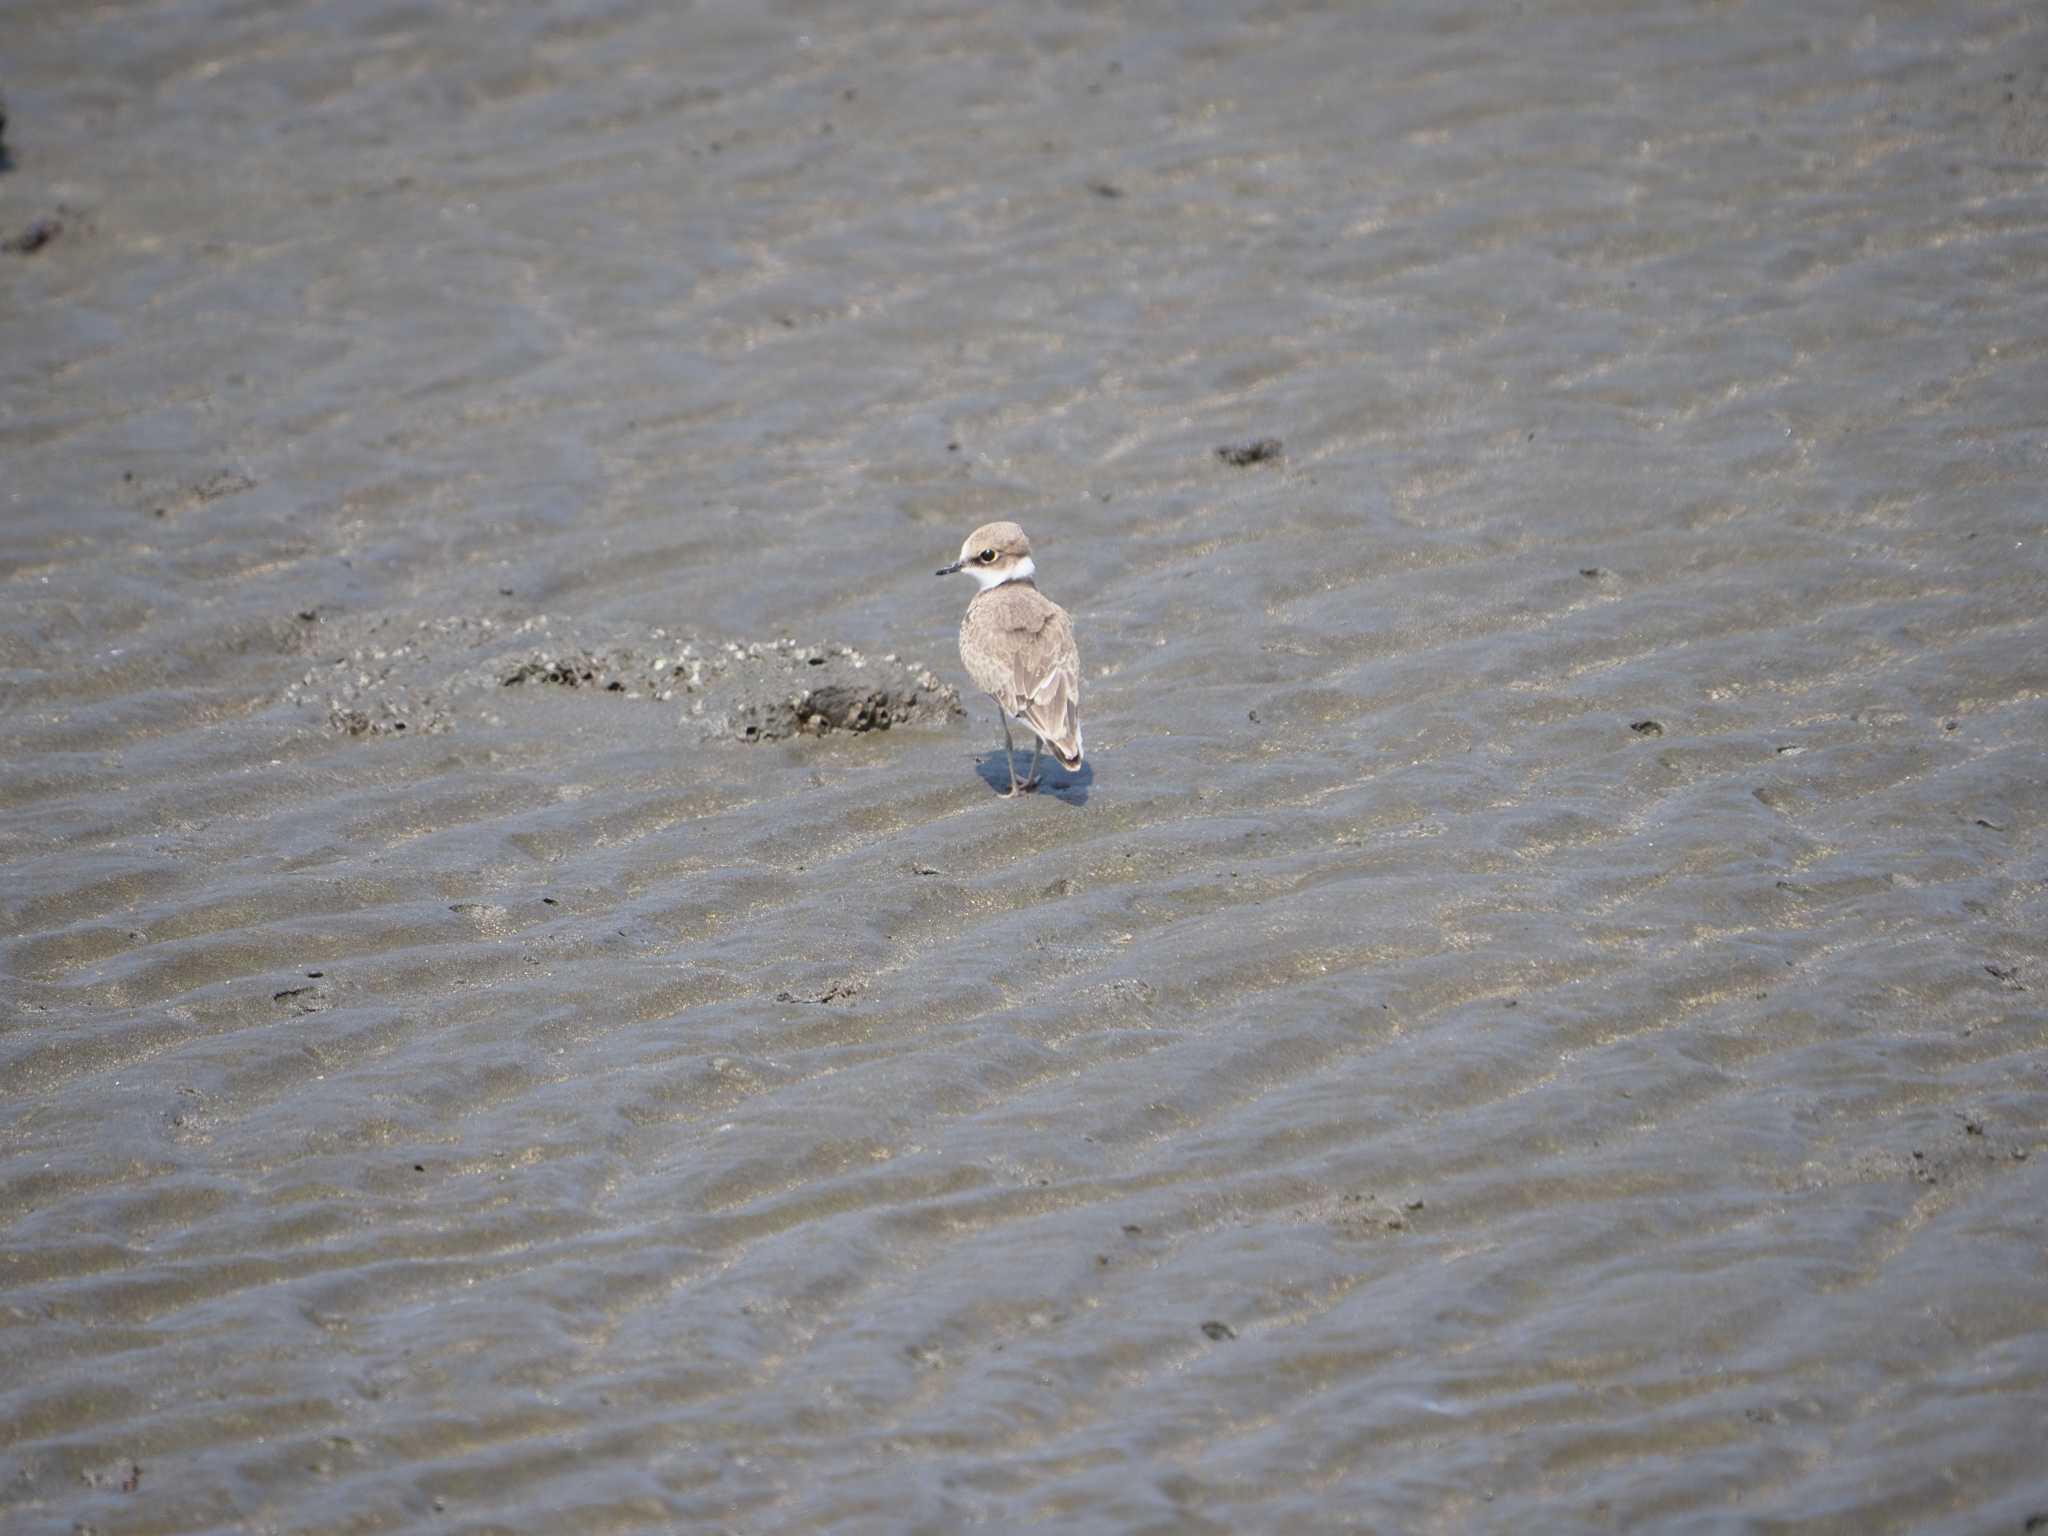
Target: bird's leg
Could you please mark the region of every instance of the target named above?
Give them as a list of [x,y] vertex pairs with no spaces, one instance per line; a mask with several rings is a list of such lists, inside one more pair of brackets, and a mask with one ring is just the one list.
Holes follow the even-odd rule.
[[1027,777],[1020,787],[1026,791],[1035,790],[1039,783],[1039,763],[1044,741],[1034,735],[1034,751]]
[[1009,773],[1010,787],[1004,794],[1006,798],[1015,796],[1018,792],[1018,783],[1014,767],[1014,748],[1007,715],[999,707],[999,718],[1002,723],[1005,735],[1005,749],[1006,767]]

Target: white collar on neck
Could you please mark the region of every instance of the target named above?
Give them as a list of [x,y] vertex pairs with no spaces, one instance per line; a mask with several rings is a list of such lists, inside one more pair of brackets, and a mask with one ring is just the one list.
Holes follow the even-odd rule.
[[987,591],[1006,582],[1028,580],[1035,576],[1035,564],[1031,557],[1027,556],[1013,568],[1002,572],[988,570],[969,565],[963,568],[975,579],[981,591]]

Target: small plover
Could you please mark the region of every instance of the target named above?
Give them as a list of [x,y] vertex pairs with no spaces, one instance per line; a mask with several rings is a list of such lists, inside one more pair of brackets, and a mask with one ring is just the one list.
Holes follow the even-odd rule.
[[[1029,541],[1016,523],[1004,521],[982,525],[963,543],[959,560],[935,573],[942,577],[965,571],[981,588],[970,602],[960,628],[959,651],[972,681],[996,701],[1003,726],[1010,786],[1004,797],[1037,788],[1040,751],[1048,746],[1066,769],[1077,769],[1082,762],[1079,655],[1069,614],[1037,590]],[[1036,737],[1031,767],[1022,784],[1016,776],[1010,722],[1014,717]]]

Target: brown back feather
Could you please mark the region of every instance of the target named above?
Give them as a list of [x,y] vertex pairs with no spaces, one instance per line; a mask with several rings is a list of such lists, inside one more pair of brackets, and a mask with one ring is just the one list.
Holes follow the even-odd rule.
[[976,595],[961,625],[961,657],[972,679],[1009,714],[1027,723],[1070,769],[1079,765],[1081,758],[1079,656],[1069,615],[1027,581],[1011,581]]

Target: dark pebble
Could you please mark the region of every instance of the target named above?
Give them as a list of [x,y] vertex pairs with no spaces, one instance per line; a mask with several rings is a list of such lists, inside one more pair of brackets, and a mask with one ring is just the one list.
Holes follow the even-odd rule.
[[64,226],[61,220],[47,217],[35,220],[21,233],[7,240],[4,244],[5,249],[15,254],[28,255],[36,253],[52,242],[63,232]]
[[1210,1340],[1218,1342],[1235,1339],[1235,1331],[1226,1323],[1216,1320],[1210,1320],[1201,1324],[1201,1330]]
[[1630,729],[1638,735],[1648,737],[1661,737],[1664,733],[1664,729],[1660,722],[1653,719],[1644,719],[1631,724]]
[[1216,455],[1225,463],[1234,467],[1246,467],[1281,458],[1283,454],[1283,445],[1280,439],[1267,437],[1256,439],[1238,445],[1220,445],[1215,450]]

